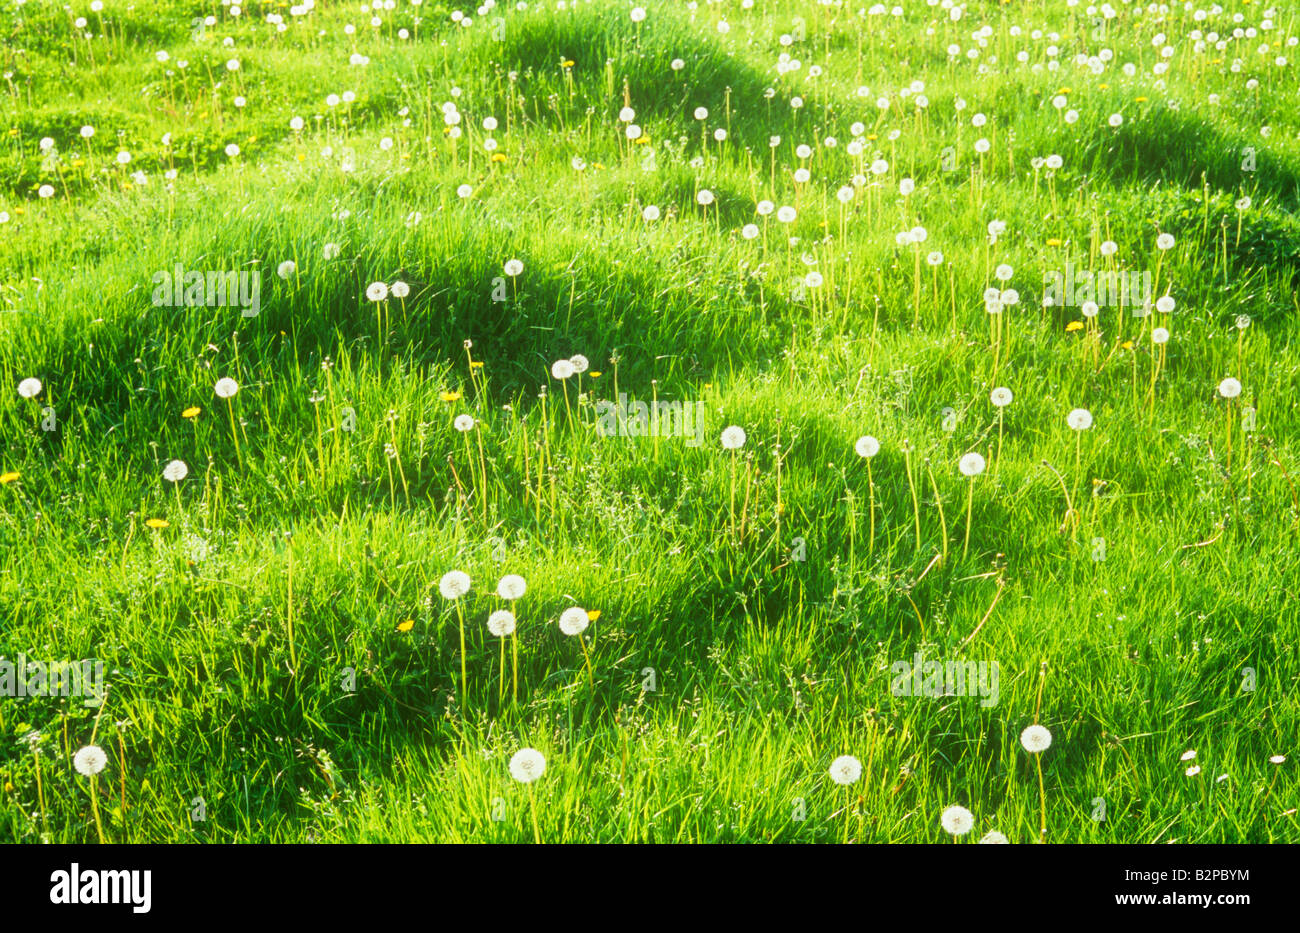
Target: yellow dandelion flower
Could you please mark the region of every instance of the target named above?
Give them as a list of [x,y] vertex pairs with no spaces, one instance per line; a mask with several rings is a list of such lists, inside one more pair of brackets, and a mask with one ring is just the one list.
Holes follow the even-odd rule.
[[507,158],[504,154],[497,152],[499,153],[494,153],[491,157],[491,161],[501,163],[507,162]]
[[6,472],[0,475],[0,485],[6,485],[19,479],[21,475],[17,472]]
[[1078,321],[1072,321],[1067,324],[1065,329],[1067,333],[1077,331],[1083,329],[1084,326],[1082,322]]
[[4,788],[5,793],[12,793],[14,790],[14,786],[12,782],[6,781]]
[[1058,247],[1062,245],[1062,240],[1058,238],[1048,238],[1046,241],[1046,245],[1053,247]]
[[601,170],[605,168],[604,164],[597,162],[592,162],[592,168],[596,170]]
[[1105,90],[1109,89],[1109,83],[1103,83],[1098,86],[1099,90]]
[[575,64],[575,62],[571,60],[564,60],[560,63],[562,68],[572,68]]
[[483,361],[472,361],[470,365],[473,369],[481,368],[485,365]]
[[602,375],[601,371],[592,370],[588,372],[588,376],[593,379],[598,378]]
[[169,527],[169,522],[164,519],[154,518],[146,520],[145,524],[149,527],[155,529],[160,529]]
[[1071,93],[1071,88],[1067,87],[1063,87],[1058,90],[1057,94],[1067,94]]
[[1134,101],[1139,103],[1146,102],[1149,98],[1145,96],[1137,96]]
[[867,136],[868,141],[873,141],[877,139],[877,134],[872,133]]
[[182,413],[182,417],[188,419],[192,419],[198,416],[201,412],[201,408],[197,406],[192,406],[185,409]]
[[1124,349],[1129,350],[1133,349],[1134,345],[1132,341],[1126,341],[1120,345]]
[[457,401],[462,397],[462,393],[458,391],[452,392],[444,391],[440,393],[440,399],[445,402],[453,402]]
[[411,630],[415,624],[413,620],[408,619],[400,623],[397,627],[399,632],[407,632]]
[[594,622],[599,618],[601,614],[601,610],[588,610],[587,614],[588,620]]

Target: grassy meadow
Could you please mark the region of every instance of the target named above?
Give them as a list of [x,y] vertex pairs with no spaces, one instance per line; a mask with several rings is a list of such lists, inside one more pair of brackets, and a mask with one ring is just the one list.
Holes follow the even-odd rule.
[[[1300,16],[1294,6],[1035,2],[874,6],[794,0],[556,0],[458,9],[438,2],[3,1],[0,100],[0,657],[0,839],[11,842],[910,842],[1115,843],[1300,842],[1300,213]],[[102,689],[71,697],[19,675],[25,665],[102,661]],[[1078,290],[1114,273],[1147,285],[1136,303]]]

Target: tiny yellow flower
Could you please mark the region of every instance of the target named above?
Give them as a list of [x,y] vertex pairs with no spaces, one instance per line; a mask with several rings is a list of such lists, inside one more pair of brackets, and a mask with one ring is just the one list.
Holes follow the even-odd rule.
[[193,419],[201,412],[201,408],[197,406],[192,406],[185,409],[182,413],[182,417],[188,419]]
[[1077,331],[1083,329],[1084,326],[1082,322],[1078,321],[1072,321],[1067,324],[1065,329],[1067,333]]
[[484,361],[471,361],[470,367],[474,369],[482,368],[484,365]]
[[498,152],[499,153],[493,153],[491,157],[491,161],[495,162],[502,163],[507,161],[507,157],[503,154]]
[[149,527],[155,529],[160,529],[169,527],[169,522],[163,519],[155,518],[151,518],[144,523]]
[[588,610],[587,612],[588,620],[594,622],[599,618],[601,614],[601,610]]
[[415,624],[413,620],[408,619],[400,623],[397,627],[399,632],[407,632],[411,630]]
[[462,393],[458,391],[452,392],[444,391],[440,393],[440,399],[445,402],[453,402],[457,401],[462,397]]
[[0,475],[0,485],[6,485],[19,479],[21,475],[17,472],[6,472]]
[[1135,96],[1135,102],[1146,102],[1149,98],[1145,96]]
[[575,62],[571,60],[564,60],[560,63],[562,68],[572,68],[575,64]]
[[1067,94],[1071,93],[1071,88],[1067,87],[1063,87],[1058,90],[1057,94]]
[[1048,238],[1046,241],[1046,245],[1054,247],[1058,247],[1062,245],[1062,240],[1058,238]]
[[1129,350],[1133,349],[1134,345],[1132,341],[1126,341],[1121,344],[1123,349]]
[[7,781],[4,786],[4,791],[7,793],[12,793],[14,790],[14,786],[11,782]]
[[1105,90],[1109,89],[1109,84],[1105,83],[1103,83],[1098,86],[1099,90]]
[[872,133],[867,136],[868,141],[873,141],[877,139],[877,134]]
[[588,376],[593,379],[598,378],[602,375],[601,371],[592,370],[588,372]]

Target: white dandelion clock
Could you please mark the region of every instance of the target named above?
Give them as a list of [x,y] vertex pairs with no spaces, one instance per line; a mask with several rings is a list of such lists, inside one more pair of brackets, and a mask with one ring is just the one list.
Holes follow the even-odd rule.
[[580,635],[589,626],[589,619],[587,611],[580,607],[575,606],[567,609],[559,616],[559,628],[565,635],[572,636]]
[[366,290],[366,295],[367,299],[373,302],[383,301],[388,295],[388,288],[387,284],[381,281],[377,281],[370,284]]
[[1010,405],[1013,400],[1013,393],[1008,387],[997,387],[990,393],[990,400],[993,405],[999,408],[1004,408]]
[[986,465],[985,457],[976,452],[970,452],[961,457],[959,461],[959,469],[962,474],[972,478],[977,476],[984,472]]
[[830,764],[829,775],[836,784],[848,786],[860,780],[862,772],[861,761],[852,755],[845,755],[837,758]]
[[1093,417],[1089,410],[1081,408],[1077,408],[1070,411],[1067,416],[1067,423],[1070,428],[1076,431],[1081,431],[1089,429],[1093,423]]
[[182,460],[171,460],[165,467],[163,471],[163,476],[165,480],[173,483],[177,483],[184,479],[188,474],[188,467]]
[[941,813],[941,827],[952,836],[961,836],[970,832],[974,825],[974,816],[969,810],[961,806],[950,806]]
[[877,455],[880,449],[880,443],[874,436],[864,435],[857,440],[854,446],[855,451],[858,456],[869,459]]
[[516,627],[516,619],[513,613],[506,609],[502,609],[493,612],[488,618],[487,625],[490,634],[499,638],[503,638],[513,633]]
[[1226,399],[1231,399],[1240,396],[1242,389],[1240,381],[1232,377],[1228,377],[1221,381],[1218,387],[1218,391],[1221,396]]
[[544,773],[546,766],[546,761],[542,753],[532,748],[522,748],[512,756],[509,763],[509,771],[513,779],[521,783],[529,784],[539,779]]
[[30,377],[22,380],[18,385],[17,390],[20,397],[27,398],[34,398],[42,391],[43,385],[40,379],[34,377]]
[[466,595],[471,590],[471,579],[468,574],[458,570],[452,570],[443,575],[439,582],[439,590],[443,598],[449,600],[456,600]]
[[1039,724],[1032,724],[1021,733],[1020,742],[1027,752],[1034,753],[1040,753],[1050,747],[1052,740],[1052,735],[1047,728]]
[[514,601],[523,596],[527,588],[526,581],[522,576],[515,574],[509,574],[502,577],[498,584],[497,593],[500,598],[509,601]]
[[551,368],[551,376],[556,379],[561,381],[566,380],[571,377],[576,373],[576,369],[571,361],[567,359],[562,359],[554,362]]
[[720,440],[724,449],[736,450],[744,446],[747,439],[747,435],[743,428],[735,425],[731,425],[722,431]]
[[524,268],[523,262],[517,259],[510,259],[505,262],[503,269],[506,275],[513,278],[521,274]]
[[462,413],[455,418],[453,423],[456,430],[460,432],[467,432],[471,430],[475,427],[475,420],[471,415]]
[[101,747],[94,745],[87,745],[78,750],[73,759],[73,764],[76,771],[83,776],[94,776],[103,771],[107,764],[107,755]]
[[218,398],[228,399],[232,398],[239,390],[239,385],[233,378],[225,377],[218,380],[214,386],[214,391]]
[[979,844],[1009,844],[1010,842],[1006,835],[998,831],[994,830],[989,832],[979,840]]

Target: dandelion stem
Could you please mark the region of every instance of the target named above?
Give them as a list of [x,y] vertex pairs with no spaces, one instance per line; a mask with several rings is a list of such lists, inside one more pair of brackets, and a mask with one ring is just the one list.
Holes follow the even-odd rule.
[[461,667],[461,682],[460,701],[463,709],[465,708],[467,685],[466,647],[463,610],[458,599],[456,603],[457,609]]
[[578,638],[583,651],[587,670],[589,678],[589,685],[592,691],[594,691],[594,677],[589,652],[584,638],[579,633]]
[[92,810],[97,832],[98,840],[102,846],[105,842],[97,800],[97,775],[90,775],[90,793],[92,806]]
[[963,560],[965,560],[968,554],[969,543],[972,515],[974,479],[972,476],[968,485],[968,503],[964,545],[963,550]]
[[535,797],[531,783],[528,788],[531,818],[534,831],[535,844],[541,845],[541,835],[537,819]]
[[500,643],[499,685],[498,698],[499,705],[504,702],[505,682],[505,638],[501,638]]
[[874,550],[875,513],[874,498],[874,484],[870,459],[868,459],[867,466],[868,474],[869,496],[869,555],[874,555]]

